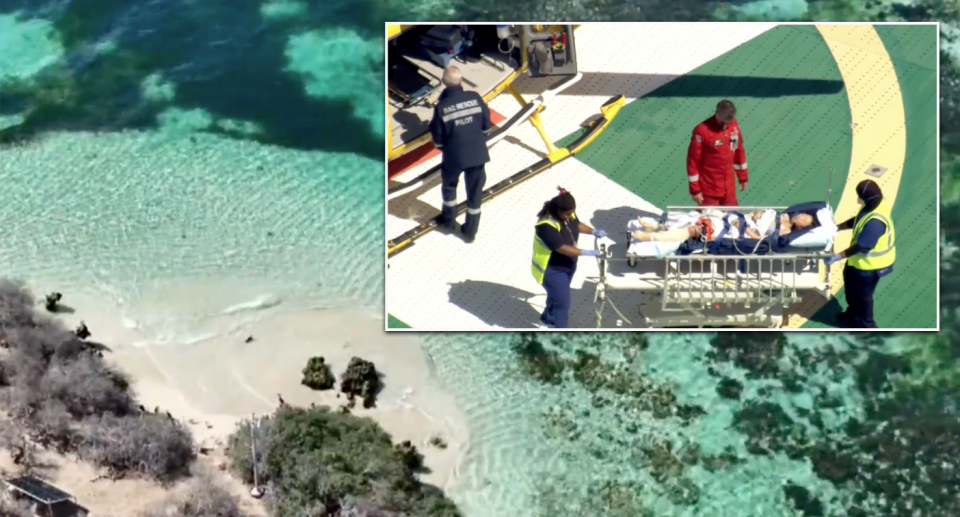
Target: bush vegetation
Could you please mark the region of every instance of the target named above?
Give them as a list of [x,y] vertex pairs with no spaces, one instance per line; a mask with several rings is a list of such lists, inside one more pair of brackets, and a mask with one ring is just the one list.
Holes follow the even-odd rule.
[[0,341],[6,345],[0,351],[0,407],[12,425],[6,428],[0,445],[9,448],[16,455],[26,456],[27,444],[36,444],[64,453],[74,453],[102,469],[112,478],[138,475],[162,481],[170,481],[187,473],[195,457],[191,434],[177,422],[154,414],[141,414],[130,388],[130,381],[124,374],[110,367],[98,352],[106,347],[82,340],[56,320],[36,309],[36,301],[21,283],[0,279]]
[[336,383],[336,379],[325,361],[324,357],[311,357],[302,371],[303,377],[301,384],[315,390],[325,390],[332,389]]
[[35,517],[35,514],[31,508],[30,505],[23,501],[15,500],[0,493],[0,517]]
[[229,451],[233,472],[248,483],[253,483],[252,468],[256,461],[259,482],[267,487],[267,502],[276,517],[329,516],[399,517],[403,515],[421,517],[460,517],[459,511],[440,489],[419,482],[415,472],[422,467],[422,457],[409,442],[395,446],[388,434],[373,420],[319,406],[307,409],[286,406],[281,408],[268,419],[263,419],[253,433],[257,438],[257,458],[252,458],[250,421],[242,422],[230,438]]
[[173,493],[155,507],[141,513],[139,517],[241,517],[237,499],[220,483],[205,475],[201,475],[192,479],[182,490]]
[[[197,454],[189,430],[167,415],[144,411],[132,394],[128,377],[106,364],[99,351],[106,348],[83,340],[46,313],[36,310],[37,302],[20,283],[0,280],[0,408],[6,415],[0,433],[0,448],[8,449],[22,470],[29,470],[37,446],[75,455],[102,470],[110,478],[138,476],[167,483],[188,474]],[[461,517],[457,508],[439,489],[419,482],[417,473],[424,470],[423,456],[411,442],[393,443],[390,436],[372,420],[325,407],[295,408],[286,405],[251,429],[251,421],[242,421],[228,443],[233,472],[250,485],[253,481],[251,466],[257,465],[260,483],[267,488],[267,505],[274,517]],[[224,487],[201,475],[141,517],[238,517],[238,503]],[[383,383],[373,364],[354,357],[343,376],[341,390],[371,406]],[[16,508],[0,507],[0,517],[21,517]],[[255,437],[258,450],[256,459],[251,450],[251,438]]]

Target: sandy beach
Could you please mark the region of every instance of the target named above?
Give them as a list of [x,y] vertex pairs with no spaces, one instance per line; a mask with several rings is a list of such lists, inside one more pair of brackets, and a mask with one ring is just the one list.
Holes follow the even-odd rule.
[[[131,376],[138,398],[150,411],[156,406],[188,425],[198,444],[211,450],[200,458],[199,466],[216,474],[239,494],[252,516],[263,515],[261,507],[247,493],[247,489],[218,469],[224,462],[223,450],[226,439],[240,419],[275,411],[280,394],[287,404],[298,406],[320,405],[339,406],[348,402],[334,390],[316,392],[301,385],[301,371],[310,356],[323,356],[338,378],[353,355],[372,361],[384,375],[385,388],[378,398],[377,408],[355,408],[353,414],[374,419],[397,441],[411,440],[423,454],[428,471],[421,480],[448,490],[457,480],[459,465],[468,448],[467,423],[455,403],[433,379],[430,362],[416,338],[383,333],[383,321],[364,311],[336,309],[292,310],[275,303],[251,303],[248,310],[220,310],[219,315],[205,319],[197,337],[188,344],[154,344],[155,336],[146,335],[135,321],[110,304],[81,294],[65,293],[64,302],[76,312],[58,315],[71,328],[83,320],[93,333],[91,339],[112,348],[104,357]],[[44,474],[49,480],[71,493],[97,517],[129,517],[163,497],[165,489],[144,481],[96,481],[93,469],[70,459],[45,455],[45,460],[55,467]],[[432,437],[440,437],[448,446],[443,449],[427,444]],[[9,457],[0,458],[0,467],[10,468]],[[206,296],[202,303],[221,303]]]

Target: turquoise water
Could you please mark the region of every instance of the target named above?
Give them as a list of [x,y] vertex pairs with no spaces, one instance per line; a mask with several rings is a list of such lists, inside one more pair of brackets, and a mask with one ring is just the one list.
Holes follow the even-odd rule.
[[[80,33],[89,32],[89,39],[65,44],[68,37],[44,17],[60,21],[70,14],[0,14],[0,72],[7,85],[0,113],[7,137],[29,138],[29,143],[3,147],[0,172],[4,190],[0,216],[6,243],[0,252],[7,273],[68,293],[82,291],[125,307],[169,283],[210,282],[211,288],[236,290],[238,302],[264,297],[313,306],[361,306],[377,311],[382,304],[382,244],[377,229],[382,222],[382,164],[371,150],[382,149],[383,115],[376,91],[383,79],[375,69],[381,42],[349,27],[288,28],[265,15],[254,25],[277,45],[276,69],[259,81],[286,81],[299,88],[297,99],[260,98],[259,83],[244,85],[245,72],[226,72],[219,67],[258,67],[241,55],[210,56],[199,40],[196,51],[158,56],[141,54],[150,43],[139,39],[152,14],[145,8],[120,8],[130,25],[126,28],[98,27],[94,18],[88,28],[62,23]],[[362,127],[354,142],[342,143],[334,122],[314,119],[327,108],[356,118],[348,127]],[[228,33],[199,35],[214,45],[256,45],[259,38]],[[325,76],[331,69],[341,81],[333,88]],[[41,107],[31,112],[17,109],[39,101]],[[234,109],[225,102],[257,102]],[[150,314],[129,314],[130,318],[150,321]],[[182,27],[163,29],[172,37]],[[291,86],[275,86],[278,96]],[[25,137],[11,131],[26,126]]]
[[[210,309],[173,296],[154,302],[185,284],[252,307],[269,304],[347,306],[381,310],[383,286],[382,42],[376,17],[386,3],[199,3],[62,1],[15,14],[16,0],[0,6],[0,129],[0,227],[5,229],[0,255],[8,275],[112,305],[155,337],[189,343]],[[555,338],[519,346],[517,334],[424,335],[439,377],[453,390],[470,421],[472,444],[453,495],[469,517],[846,515],[908,515],[891,501],[910,500],[924,516],[949,515],[955,508],[935,490],[956,482],[956,384],[950,384],[957,354],[949,344],[802,334],[785,343],[757,334],[735,334],[732,342],[714,342],[711,334],[655,334],[642,344],[624,336]],[[920,486],[925,495],[895,496],[890,479]],[[936,402],[910,405],[904,393]],[[849,465],[859,466],[881,483],[873,483]],[[803,501],[796,485],[817,498]],[[155,300],[145,310],[138,300]]]

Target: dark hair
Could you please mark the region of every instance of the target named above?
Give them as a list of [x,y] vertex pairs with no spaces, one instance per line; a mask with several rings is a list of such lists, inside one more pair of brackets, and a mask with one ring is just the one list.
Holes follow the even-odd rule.
[[857,196],[864,202],[866,209],[872,211],[879,205],[883,198],[882,190],[876,182],[870,179],[861,181],[857,186],[856,189]]
[[562,187],[558,187],[559,194],[545,203],[536,217],[543,218],[548,215],[555,219],[560,220],[559,214],[563,212],[575,210],[576,204],[574,197]]
[[736,116],[736,108],[732,102],[728,100],[722,100],[717,104],[716,111],[716,115],[720,118],[732,118]]

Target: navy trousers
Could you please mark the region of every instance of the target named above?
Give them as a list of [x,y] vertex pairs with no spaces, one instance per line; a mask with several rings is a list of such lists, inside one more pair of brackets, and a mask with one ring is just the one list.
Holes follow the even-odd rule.
[[573,276],[576,270],[576,265],[569,271],[559,271],[549,266],[545,270],[543,285],[547,293],[546,306],[540,318],[542,323],[558,328],[568,328],[569,311],[571,307],[571,284]]
[[478,233],[481,210],[481,205],[483,190],[486,178],[484,165],[465,169],[465,171],[441,169],[441,177],[442,181],[441,190],[443,204],[442,209],[442,219],[445,226],[452,227],[456,219],[457,193],[461,172],[464,176],[467,196],[467,207],[465,223],[462,227],[462,231],[465,236],[472,237]]
[[873,315],[873,309],[874,303],[873,296],[881,276],[880,271],[864,271],[845,265],[843,272],[845,295],[848,307],[840,316],[841,322],[845,328],[878,328]]

